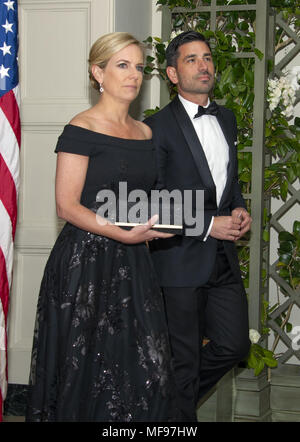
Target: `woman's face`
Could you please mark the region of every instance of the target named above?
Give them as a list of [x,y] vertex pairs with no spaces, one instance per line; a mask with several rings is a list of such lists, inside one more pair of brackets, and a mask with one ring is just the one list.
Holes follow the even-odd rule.
[[118,52],[112,56],[104,69],[100,69],[97,65],[99,78],[95,78],[102,84],[104,90],[103,94],[109,95],[113,98],[119,101],[131,102],[137,97],[142,83],[143,75],[143,54],[141,49],[135,44],[131,44]]

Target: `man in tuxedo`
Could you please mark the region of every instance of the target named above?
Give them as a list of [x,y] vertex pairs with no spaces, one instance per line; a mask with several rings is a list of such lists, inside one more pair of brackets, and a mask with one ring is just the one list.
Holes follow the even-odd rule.
[[[171,82],[177,85],[178,96],[162,110],[145,120],[152,129],[157,152],[158,174],[158,189],[175,190],[204,190],[204,230],[199,236],[176,236],[163,241],[154,241],[151,245],[153,259],[164,295],[174,365],[179,407],[184,421],[196,421],[196,409],[198,401],[211,389],[224,374],[247,356],[250,347],[247,300],[241,277],[235,242],[250,229],[251,218],[245,207],[237,177],[237,128],[235,116],[231,110],[210,102],[209,95],[213,88],[215,71],[209,44],[201,33],[190,31],[179,34],[167,47],[167,74]],[[208,343],[203,345],[203,337],[208,337]]]

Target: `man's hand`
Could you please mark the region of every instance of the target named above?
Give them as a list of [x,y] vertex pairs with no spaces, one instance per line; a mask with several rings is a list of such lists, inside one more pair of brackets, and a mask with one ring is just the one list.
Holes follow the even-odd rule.
[[237,217],[238,218],[241,220],[240,230],[240,234],[238,239],[244,236],[245,233],[250,230],[252,221],[252,219],[250,215],[245,208],[236,208],[231,212],[231,216],[235,218]]
[[217,239],[226,240],[236,241],[239,239],[250,229],[252,220],[248,212],[243,208],[237,208],[232,211],[231,216],[220,216],[214,217],[213,225],[211,231],[209,235]]
[[210,235],[211,236],[217,239],[224,240],[229,240],[233,241],[237,240],[240,236],[240,231],[242,222],[241,218],[232,216],[215,216],[211,230]]

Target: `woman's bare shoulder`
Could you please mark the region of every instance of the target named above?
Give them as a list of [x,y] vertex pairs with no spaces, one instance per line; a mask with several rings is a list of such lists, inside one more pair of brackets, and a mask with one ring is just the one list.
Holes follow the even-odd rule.
[[136,124],[138,125],[140,129],[143,133],[146,139],[152,139],[152,132],[151,128],[144,123],[140,121],[135,120]]
[[89,110],[86,110],[76,115],[70,120],[69,124],[72,125],[81,127],[87,129],[92,129],[92,121]]

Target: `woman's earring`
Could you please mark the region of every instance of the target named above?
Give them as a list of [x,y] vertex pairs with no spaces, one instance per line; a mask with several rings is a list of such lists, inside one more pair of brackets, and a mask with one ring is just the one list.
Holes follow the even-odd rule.
[[102,92],[103,94],[104,90],[101,83],[99,85],[99,90],[101,94]]

